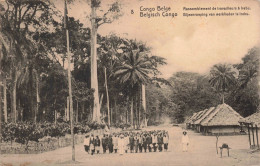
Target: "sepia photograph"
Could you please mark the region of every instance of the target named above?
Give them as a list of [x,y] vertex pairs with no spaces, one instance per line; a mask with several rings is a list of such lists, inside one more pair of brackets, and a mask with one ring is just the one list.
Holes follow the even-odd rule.
[[260,0],[112,0],[0,0],[0,166],[163,166],[260,166],[260,61]]

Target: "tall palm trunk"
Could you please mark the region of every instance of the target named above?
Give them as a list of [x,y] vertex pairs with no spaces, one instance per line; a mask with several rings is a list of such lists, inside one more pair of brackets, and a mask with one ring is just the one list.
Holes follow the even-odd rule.
[[145,86],[146,85],[142,84],[142,105],[144,112],[144,126],[147,127],[147,123],[146,112],[146,99]]
[[79,116],[78,110],[79,104],[78,105],[78,100],[77,100],[76,113],[76,123],[78,123],[78,118],[79,120],[78,116]]
[[138,127],[139,123],[139,115],[138,102],[138,86],[137,88],[137,92],[135,96],[135,127]]
[[7,88],[6,81],[6,77],[4,77],[3,82],[3,88],[4,102],[4,107],[3,105],[4,109],[4,121],[6,124],[8,120],[7,107]]
[[38,109],[40,101],[39,92],[39,80],[37,72],[36,75],[36,104],[35,115],[34,120],[36,124],[37,121]]
[[131,107],[130,105],[131,109],[130,108],[131,111],[131,127],[134,128],[134,107],[133,109],[134,105],[134,97],[132,94],[131,99]]
[[17,85],[17,69],[13,69],[13,73],[12,88],[11,102],[12,104],[12,121],[16,123],[17,121],[17,112],[16,103],[16,99],[17,95],[16,97]]
[[94,4],[90,4],[92,5],[91,10],[92,10],[91,15],[91,27],[92,25],[91,34],[91,88],[94,89],[94,96],[93,115],[93,119],[91,120],[95,121],[100,122],[100,107],[99,102],[98,87],[97,68],[97,46],[96,48],[97,42],[97,32],[96,13],[96,8]]
[[2,141],[1,137],[2,139],[2,89],[0,85],[0,144]]
[[109,95],[108,91],[107,78],[106,67],[104,68],[105,78],[105,83],[106,93],[107,103],[107,107],[108,121],[108,125],[109,127],[111,123],[110,118],[110,114],[109,99]]
[[114,101],[114,118],[115,116],[114,120],[115,118],[114,123],[117,123],[117,100],[116,102],[117,98],[115,96]]

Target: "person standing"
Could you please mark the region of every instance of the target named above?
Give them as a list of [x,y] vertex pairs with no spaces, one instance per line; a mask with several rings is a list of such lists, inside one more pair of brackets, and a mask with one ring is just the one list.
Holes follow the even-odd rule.
[[186,131],[183,131],[182,142],[183,152],[187,152],[188,151],[189,139],[189,138]]
[[125,143],[124,135],[122,133],[119,137],[118,142],[118,146],[119,154],[122,155],[123,155],[125,148],[124,149]]
[[147,137],[146,132],[142,137],[143,143],[143,147],[145,153],[147,150]]
[[118,145],[118,137],[115,133],[112,138],[113,142],[113,144],[114,152],[117,153]]
[[129,143],[129,137],[127,133],[125,133],[124,138],[124,145],[125,153],[127,153],[130,148],[128,147],[130,146]]
[[168,146],[169,140],[167,133],[165,133],[163,137],[164,149],[164,151],[167,151],[168,150]]
[[90,139],[90,147],[91,155],[93,155],[95,151],[95,139],[93,134],[91,134]]
[[143,133],[141,133],[138,137],[138,144],[139,152],[142,153],[143,145]]
[[96,137],[95,142],[94,146],[95,144],[95,149],[97,153],[98,154],[99,154],[101,147],[100,143],[101,144],[100,138],[97,136]]
[[108,143],[109,153],[113,153],[113,141],[111,133],[108,138]]
[[130,148],[130,152],[133,153],[134,145],[134,140],[133,133],[131,133],[129,139]]
[[158,144],[158,148],[159,152],[162,152],[163,140],[162,133],[161,133],[159,134],[158,135],[157,140]]
[[84,147],[86,152],[89,153],[89,149],[90,141],[89,135],[86,135],[84,139]]
[[136,134],[134,137],[134,150],[136,154],[138,151],[138,146],[139,142],[138,137]]
[[150,132],[147,137],[147,143],[149,152],[153,151],[152,150],[152,137]]
[[152,138],[152,141],[154,152],[158,151],[157,150],[157,134],[155,132]]
[[107,136],[104,134],[101,140],[102,140],[103,153],[106,153],[107,145]]

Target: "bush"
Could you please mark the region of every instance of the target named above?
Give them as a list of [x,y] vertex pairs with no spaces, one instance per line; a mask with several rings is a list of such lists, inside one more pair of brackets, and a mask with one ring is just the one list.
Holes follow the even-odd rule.
[[[58,124],[50,123],[43,123],[37,124],[25,122],[21,122],[17,123],[9,123],[3,124],[2,129],[2,137],[5,142],[14,141],[18,143],[28,145],[29,141],[33,141],[37,142],[42,138],[46,136],[56,137],[58,138],[64,136],[66,135],[64,134],[70,134],[70,124],[68,123],[56,123]],[[90,131],[90,127],[79,123],[74,125],[74,132],[75,134],[82,133],[87,133]],[[104,127],[99,124],[93,123],[92,122],[92,127],[95,128]]]

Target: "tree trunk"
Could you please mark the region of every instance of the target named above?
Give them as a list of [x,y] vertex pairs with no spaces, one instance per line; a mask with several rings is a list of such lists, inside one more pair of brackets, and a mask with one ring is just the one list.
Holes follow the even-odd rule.
[[142,105],[144,112],[144,126],[147,127],[147,118],[146,115],[147,117],[146,113],[147,115],[146,110],[146,99],[145,86],[146,85],[142,84]]
[[107,77],[106,68],[104,68],[105,78],[105,83],[106,93],[107,103],[107,107],[108,121],[108,125],[110,128],[111,123],[110,118],[110,113],[109,100],[109,96],[107,82]]
[[66,121],[69,121],[70,119],[69,114],[70,116],[70,112],[69,109],[70,111],[69,107],[70,109],[69,97],[67,97],[67,103],[66,116]]
[[38,109],[40,101],[39,92],[39,80],[37,72],[36,75],[36,104],[35,115],[34,120],[36,124],[37,121]]
[[[84,107],[84,105],[85,107],[84,102],[82,102],[81,110],[82,114],[85,112]],[[82,119],[81,118],[81,120],[82,120]]]
[[135,126],[138,127],[139,125],[139,115],[138,102],[138,89],[140,88],[137,88],[137,92],[135,96]]
[[224,104],[225,103],[224,98],[224,92],[222,92],[222,103]]
[[17,115],[16,102],[16,98],[17,82],[17,69],[14,69],[13,73],[12,92],[11,98],[12,108],[12,121],[16,123],[17,121]]
[[134,97],[132,94],[131,99],[131,110],[130,108],[131,112],[131,127],[134,128],[134,111],[133,113],[134,109],[133,111],[134,107],[133,109],[134,103]]
[[2,139],[2,88],[1,87],[3,86],[0,86],[0,144],[2,141],[1,137]]
[[113,108],[111,103],[110,112],[110,118],[109,122],[110,120],[110,126],[112,124],[113,120]]
[[96,8],[94,4],[91,4],[92,7],[91,8],[91,45],[91,88],[94,89],[94,96],[93,115],[93,121],[101,122],[100,117],[100,107],[99,102],[98,87],[97,68],[97,46],[96,48],[97,42],[97,32],[96,13]]
[[[71,133],[71,137],[72,153],[72,160],[75,161],[75,148],[74,131],[74,120],[73,105],[72,94],[71,77],[70,64],[71,58],[69,42],[69,32],[67,28],[66,30],[67,47],[68,63],[68,84],[69,94],[69,98],[70,108],[69,106],[70,112],[70,117]],[[66,4],[66,1],[65,2]]]
[[115,116],[114,120],[115,118],[114,122],[117,123],[117,100],[116,102],[117,98],[115,96],[114,101],[114,118]]
[[4,102],[4,107],[3,105],[4,109],[4,120],[6,124],[8,121],[7,105],[7,88],[6,81],[6,77],[4,77],[3,82],[3,88]]
[[54,122],[56,126],[57,123],[57,111],[55,109],[54,114],[54,118],[55,116]]
[[76,114],[76,123],[78,123],[78,115],[79,117],[78,110],[78,101],[77,99],[77,103]]

